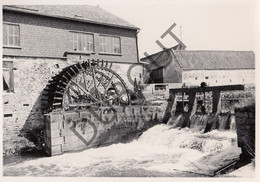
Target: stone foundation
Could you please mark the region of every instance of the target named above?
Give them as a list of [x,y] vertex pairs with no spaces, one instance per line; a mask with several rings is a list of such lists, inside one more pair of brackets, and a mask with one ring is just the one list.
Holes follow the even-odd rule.
[[94,110],[90,110],[78,112],[73,112],[51,113],[45,115],[45,147],[46,153],[50,156],[61,154],[68,151],[75,151],[95,147],[104,146],[120,142],[127,142],[134,138],[138,137],[142,132],[156,124],[161,124],[163,112],[158,107],[150,106],[134,106],[122,107],[118,106],[113,108],[105,107],[101,107]]
[[250,105],[252,106],[247,106],[235,109],[235,117],[237,130],[238,142],[238,146],[241,147],[242,151],[242,153],[240,157],[242,161],[245,160],[250,160],[255,157],[255,105]]
[[43,127],[43,112],[41,104],[41,100],[42,92],[51,77],[60,71],[64,67],[69,66],[66,60],[59,59],[43,58],[34,58],[4,57],[3,61],[13,61],[14,69],[13,71],[14,75],[14,92],[7,93],[3,92],[3,110],[4,114],[3,123],[3,131],[4,155],[8,155],[16,153],[19,153],[22,148],[32,147],[36,144],[37,146],[38,138],[34,135],[43,135],[37,131],[39,128]]

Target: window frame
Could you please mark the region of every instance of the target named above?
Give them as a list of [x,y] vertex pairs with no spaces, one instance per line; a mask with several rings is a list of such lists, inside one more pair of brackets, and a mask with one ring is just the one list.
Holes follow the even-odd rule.
[[[20,25],[18,24],[3,22],[3,47],[20,48],[21,38],[20,29]],[[14,28],[14,26],[18,27],[18,34],[16,35],[14,34],[14,30],[13,28],[13,33],[12,35],[13,39],[13,43],[15,42],[14,40],[16,39],[13,37],[18,37],[18,42],[17,40],[18,44],[16,45],[10,45],[9,42],[10,41],[9,38],[10,34],[9,36],[9,28],[8,28],[9,26],[13,26]],[[6,33],[7,44],[5,44],[4,37],[5,37],[4,32],[4,28],[5,24],[7,26],[7,30],[6,29],[7,35]]]
[[[3,87],[3,93],[14,93],[14,62],[10,60],[3,60],[2,65],[2,70],[4,74],[4,71],[8,71],[9,73],[10,78],[9,83],[11,85],[9,89],[5,90],[4,89]],[[9,68],[4,67],[4,62],[10,62],[12,66]],[[3,83],[2,81],[4,87],[4,80],[5,82],[4,77],[4,76],[2,73]]]
[[[122,37],[113,35],[105,34],[99,34],[99,45],[100,49],[99,50],[99,54],[115,55],[122,55],[122,47],[121,38]],[[102,48],[105,44],[105,46],[109,45],[108,46],[110,45],[113,46],[109,48],[105,47],[106,50],[108,49],[109,50],[114,50],[114,45],[115,47],[114,41],[112,41],[113,43],[111,44],[111,41],[108,41],[108,43],[106,42],[107,43],[103,43],[102,39],[103,37],[110,38],[118,38],[119,41],[117,42],[120,44],[118,44],[120,52],[116,52],[112,51],[114,52],[106,51],[101,51],[105,49],[102,49]]]
[[[72,51],[75,52],[90,53],[94,53],[95,51],[95,38],[94,33],[89,32],[75,31],[69,31],[70,35],[71,36],[72,36],[70,44],[72,44]],[[90,51],[84,50],[84,46],[83,48],[82,46],[83,50],[75,50],[74,46],[74,42],[75,43],[77,42],[78,44],[78,37],[78,36],[77,37],[77,41],[74,41],[74,35],[83,35],[88,35],[92,36],[92,50]],[[85,37],[85,44],[86,42],[86,38],[88,37]],[[81,37],[81,42],[82,40],[82,36]],[[83,47],[83,42],[82,45]],[[77,43],[77,47],[78,45]]]

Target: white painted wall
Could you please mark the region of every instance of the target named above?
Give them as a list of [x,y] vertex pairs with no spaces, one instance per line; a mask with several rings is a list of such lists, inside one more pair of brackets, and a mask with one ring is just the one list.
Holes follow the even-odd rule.
[[185,83],[186,86],[199,86],[201,82],[205,82],[209,86],[227,85],[242,84],[254,84],[255,82],[255,70],[253,69],[244,69],[242,70],[199,70],[183,71],[182,76],[182,83]]

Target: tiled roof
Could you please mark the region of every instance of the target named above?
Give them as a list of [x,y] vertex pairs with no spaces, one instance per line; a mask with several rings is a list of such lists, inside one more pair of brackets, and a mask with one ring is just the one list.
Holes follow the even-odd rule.
[[185,70],[209,70],[230,69],[254,69],[255,67],[255,57],[253,52],[251,51],[182,51],[172,50],[172,51],[180,66]]
[[[155,69],[159,67],[165,67],[171,61],[177,61],[180,66],[183,70],[211,70],[234,69],[255,69],[255,57],[254,52],[250,51],[222,51],[200,50],[191,51],[187,50],[180,50],[168,49],[165,51],[161,51],[150,56],[141,59],[141,61],[150,63],[150,69]],[[152,60],[156,61],[156,64],[151,64]]]
[[57,17],[60,18],[65,18],[80,21],[85,21],[85,22],[101,24],[106,25],[118,27],[134,29],[138,29],[138,28],[124,20],[101,8],[97,6],[83,5],[5,5],[4,8],[5,9],[24,12],[28,13],[44,15]]

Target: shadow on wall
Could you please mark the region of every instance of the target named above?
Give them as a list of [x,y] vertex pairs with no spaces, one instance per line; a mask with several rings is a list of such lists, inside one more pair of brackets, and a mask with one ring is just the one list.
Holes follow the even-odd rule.
[[36,100],[31,111],[30,112],[25,122],[25,123],[20,131],[19,136],[24,137],[30,141],[33,142],[37,150],[39,150],[43,149],[44,139],[44,115],[43,117],[44,109],[42,103],[42,99],[44,92],[45,91],[42,91],[39,96]]

